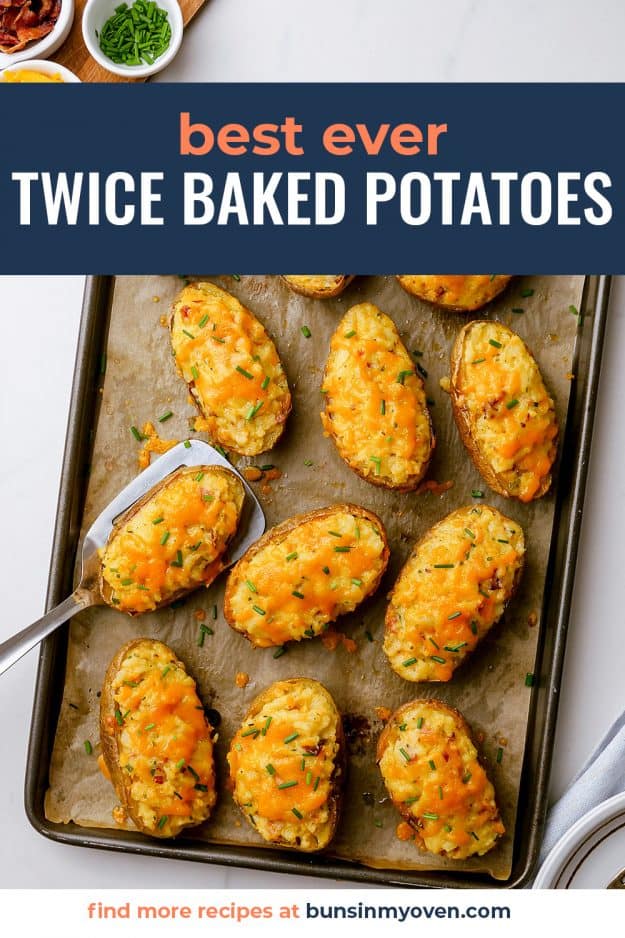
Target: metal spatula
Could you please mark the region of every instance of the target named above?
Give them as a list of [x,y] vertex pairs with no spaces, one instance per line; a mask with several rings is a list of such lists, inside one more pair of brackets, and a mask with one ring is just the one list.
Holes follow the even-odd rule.
[[116,519],[158,483],[181,466],[220,465],[234,473],[242,480],[246,495],[237,532],[229,548],[226,560],[228,566],[237,561],[253,543],[265,532],[265,518],[261,506],[246,481],[218,451],[202,441],[192,440],[177,445],[160,457],[122,490],[109,504],[93,523],[85,536],[82,548],[82,566],[80,583],[69,597],[34,623],[0,644],[0,674],[7,670],[34,646],[78,612],[90,606],[103,604],[99,586],[100,561],[98,552],[107,542]]

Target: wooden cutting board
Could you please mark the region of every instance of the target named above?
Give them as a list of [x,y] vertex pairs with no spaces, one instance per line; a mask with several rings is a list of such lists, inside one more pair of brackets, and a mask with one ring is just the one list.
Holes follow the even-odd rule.
[[[71,70],[84,82],[114,82],[143,81],[146,79],[128,79],[114,74],[101,67],[89,54],[82,37],[82,15],[87,0],[75,0],[75,15],[71,31],[63,46],[50,58]],[[208,0],[178,0],[181,10],[185,27]]]

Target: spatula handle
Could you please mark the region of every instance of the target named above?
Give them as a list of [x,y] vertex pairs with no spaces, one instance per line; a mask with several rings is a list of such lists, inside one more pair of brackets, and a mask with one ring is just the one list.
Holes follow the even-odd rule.
[[95,600],[92,594],[83,589],[79,589],[37,621],[0,644],[0,675],[6,671],[31,649],[78,612],[94,604]]

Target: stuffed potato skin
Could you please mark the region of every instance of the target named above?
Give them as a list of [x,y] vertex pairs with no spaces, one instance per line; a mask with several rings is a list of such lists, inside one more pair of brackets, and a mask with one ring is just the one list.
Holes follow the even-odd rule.
[[232,741],[228,755],[230,778],[234,800],[255,830],[269,843],[308,852],[323,850],[331,842],[339,822],[342,790],[346,768],[344,735],[341,716],[329,692],[319,682],[306,678],[295,678],[271,684],[254,700],[239,730]]
[[450,395],[455,420],[463,442],[476,467],[489,486],[501,496],[529,502],[546,494],[551,484],[551,472],[557,453],[558,427],[553,400],[546,389],[538,366],[522,339],[505,325],[494,321],[478,320],[464,326],[456,339],[451,356]]
[[346,464],[363,479],[376,485],[401,491],[414,490],[425,476],[433,453],[435,442],[424,386],[392,320],[373,304],[363,303],[352,307],[342,319],[332,338],[322,386],[325,400],[325,411],[321,416],[325,434],[331,438]]
[[397,275],[397,280],[406,292],[439,307],[458,312],[472,312],[483,307],[497,296],[506,288],[512,277],[508,275]]
[[224,600],[224,614],[231,627],[240,632],[256,647],[269,647],[318,636],[339,616],[352,611],[377,589],[388,562],[389,548],[383,524],[375,514],[355,505],[346,504],[327,507],[290,518],[273,528],[251,546],[229,573]]
[[384,650],[393,669],[404,679],[410,681],[449,681],[458,667],[502,616],[520,581],[525,560],[525,540],[521,527],[494,508],[485,505],[460,508],[436,524],[418,543],[400,573],[391,593],[385,620]]
[[459,712],[438,701],[417,699],[402,706],[393,714],[378,741],[377,760],[385,785],[394,804],[414,832],[417,845],[425,851],[454,860],[483,855],[492,849],[505,831],[497,806],[494,788],[481,763],[467,723]]
[[118,519],[101,555],[100,592],[105,602],[120,611],[135,615],[168,605],[202,585],[209,586],[224,567],[223,556],[237,529],[245,495],[242,483],[235,474],[222,467],[201,465],[177,469],[153,488]]
[[353,275],[283,275],[283,279],[294,292],[310,298],[325,299],[333,298],[341,294],[353,278]]
[[291,409],[291,397],[285,373],[274,344],[261,323],[232,295],[209,282],[197,282],[185,286],[173,304],[170,325],[172,348],[177,368],[201,414],[195,428],[206,432],[212,441],[240,455],[254,456],[272,448],[281,436]]
[[170,648],[153,639],[141,638],[127,643],[119,649],[107,669],[100,700],[100,730],[103,760],[124,812],[142,833],[159,838],[174,837],[187,827],[197,825],[207,820],[217,800],[213,754],[213,731],[207,720],[193,680]]

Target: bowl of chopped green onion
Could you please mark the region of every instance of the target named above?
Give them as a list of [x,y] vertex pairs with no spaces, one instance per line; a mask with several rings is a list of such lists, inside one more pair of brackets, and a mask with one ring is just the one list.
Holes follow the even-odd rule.
[[83,38],[90,53],[101,66],[114,74],[128,78],[145,78],[161,70],[173,60],[181,45],[184,25],[180,8],[177,0],[131,0],[127,3],[116,0],[88,0],[83,14],[82,25]]

